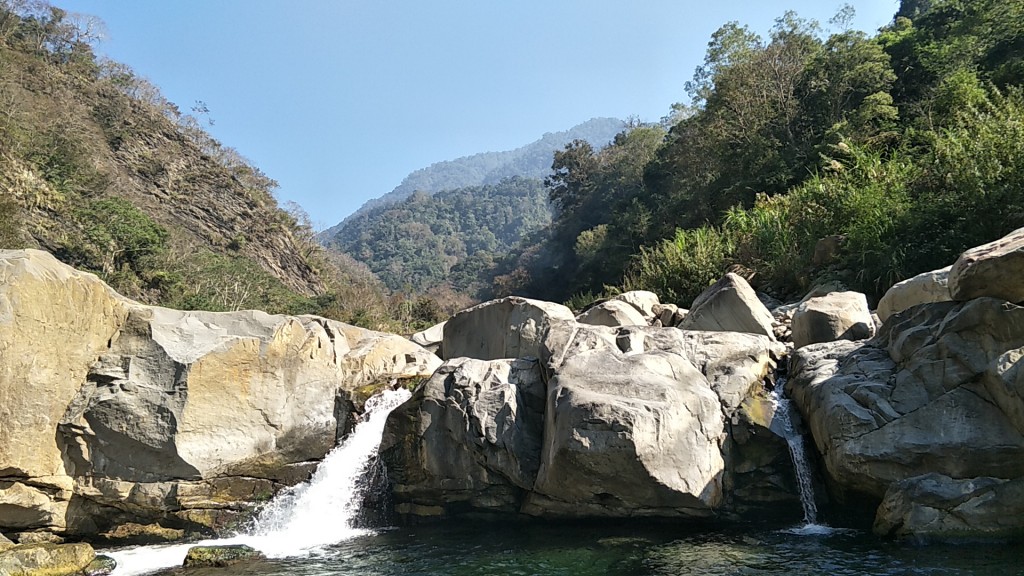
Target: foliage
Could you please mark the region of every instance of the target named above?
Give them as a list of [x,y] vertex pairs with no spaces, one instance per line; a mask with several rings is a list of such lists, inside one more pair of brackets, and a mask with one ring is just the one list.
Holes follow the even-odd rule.
[[515,177],[494,184],[441,192],[432,196],[420,192],[397,204],[372,209],[350,220],[332,241],[337,248],[365,263],[390,289],[419,293],[447,284],[460,291],[471,292],[479,290],[479,275],[487,273],[495,255],[503,253],[526,234],[550,222],[550,214],[544,200],[545,190],[539,181]]
[[728,236],[717,229],[710,226],[687,230],[678,229],[674,237],[663,241],[652,248],[643,248],[631,267],[623,283],[624,290],[648,290],[654,292],[667,302],[690,302],[705,289],[722,276],[730,260],[734,248]]
[[[784,296],[799,296],[813,283],[833,278],[877,298],[895,281],[951,263],[962,250],[994,239],[1024,225],[1024,96],[1024,1],[904,0],[894,21],[874,37],[844,29],[823,38],[819,26],[787,12],[764,39],[737,23],[728,23],[712,36],[705,59],[686,88],[692,101],[674,106],[667,137],[620,165],[605,161],[619,142],[601,151],[576,143],[555,154],[548,185],[555,216],[552,226],[498,264],[496,284],[530,296],[585,299],[607,284],[654,290],[664,298],[685,304],[732,265],[751,272],[755,287]],[[820,240],[828,238],[837,250],[815,254]],[[853,9],[845,6],[833,21],[848,22]]]

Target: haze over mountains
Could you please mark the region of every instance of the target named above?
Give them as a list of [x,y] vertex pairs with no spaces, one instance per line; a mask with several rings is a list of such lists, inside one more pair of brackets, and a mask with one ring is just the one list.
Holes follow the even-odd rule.
[[544,134],[540,139],[514,150],[480,153],[452,160],[439,162],[410,173],[396,188],[380,197],[369,201],[342,222],[323,231],[319,237],[327,244],[349,221],[371,209],[396,203],[418,191],[433,194],[441,191],[497,183],[505,178],[515,176],[540,180],[550,172],[553,153],[574,140],[584,140],[596,147],[602,147],[611,141],[613,137],[625,127],[625,121],[613,118],[594,118],[564,131]]

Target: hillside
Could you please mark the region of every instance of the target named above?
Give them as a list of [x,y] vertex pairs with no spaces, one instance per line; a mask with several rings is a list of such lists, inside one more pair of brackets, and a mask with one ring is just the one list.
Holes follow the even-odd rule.
[[[678,121],[663,138],[648,127],[634,127],[602,151],[577,143],[557,152],[548,190],[554,209],[553,223],[498,266],[495,285],[508,292],[550,300],[582,300],[616,290],[645,289],[684,306],[728,269],[744,274],[759,289],[782,298],[799,297],[817,283],[841,284],[877,298],[895,282],[948,265],[965,249],[997,239],[1024,224],[1024,1],[903,0],[892,22],[873,36],[841,26],[829,35],[820,24],[785,13],[765,38],[734,22],[713,34],[705,59],[687,86],[689,105],[677,105]],[[849,23],[849,6],[829,23]]]
[[343,228],[333,237],[330,248],[339,250],[366,264],[390,289],[423,292],[443,285],[461,293],[477,294],[477,276],[502,257],[524,236],[550,223],[546,189],[538,179],[511,177],[492,184],[442,191],[433,195],[417,192],[401,201],[368,209],[348,220]]
[[573,140],[584,140],[599,148],[607,144],[626,124],[621,120],[610,118],[595,118],[564,131],[544,134],[540,139],[514,150],[481,153],[448,161],[442,161],[412,172],[392,191],[378,198],[369,201],[342,222],[322,232],[319,237],[328,243],[346,225],[368,210],[401,201],[418,191],[430,194],[442,191],[497,183],[506,178],[515,176],[540,180],[550,172],[552,154]]
[[18,4],[20,11],[0,3],[0,223],[0,248],[43,248],[70,265],[95,272],[124,295],[152,304],[213,310],[257,308],[280,312],[325,312],[335,303],[338,285],[357,285],[380,294],[369,274],[350,263],[330,264],[321,254],[302,211],[281,209],[273,196],[276,183],[230,148],[226,148],[202,130],[198,121],[161,96],[158,89],[124,65],[95,56],[91,20],[37,3]]

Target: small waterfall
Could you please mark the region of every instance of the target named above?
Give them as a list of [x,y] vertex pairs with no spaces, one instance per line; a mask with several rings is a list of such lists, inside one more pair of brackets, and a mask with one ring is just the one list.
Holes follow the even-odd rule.
[[247,544],[273,558],[305,555],[325,546],[373,532],[353,527],[364,491],[363,476],[377,454],[387,415],[412,395],[406,389],[385,391],[367,401],[363,418],[344,442],[328,454],[309,481],[282,491],[260,511],[251,530],[233,537],[169,546],[153,546],[107,552],[119,564],[111,576],[130,576],[181,565],[189,548],[198,545]]
[[789,450],[798,484],[799,493],[804,515],[804,522],[806,527],[817,527],[818,512],[815,499],[811,467],[806,457],[804,438],[796,429],[792,416],[793,406],[789,399],[782,395],[783,382],[780,382],[771,395],[771,399],[775,407],[775,415],[779,420]]

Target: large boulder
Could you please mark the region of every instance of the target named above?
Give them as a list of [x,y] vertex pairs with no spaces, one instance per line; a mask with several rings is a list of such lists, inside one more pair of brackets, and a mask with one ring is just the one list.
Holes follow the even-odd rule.
[[576,320],[583,324],[615,327],[620,326],[627,326],[646,325],[647,321],[641,312],[624,301],[614,300],[609,300],[593,307],[578,316]]
[[1021,404],[1024,387],[1017,364],[1024,348],[1024,309],[990,297],[964,302],[919,305],[889,319],[877,337],[867,343],[835,342],[808,346],[794,352],[788,389],[807,421],[829,472],[838,487],[881,499],[891,483],[933,472],[956,478],[982,477],[1013,478],[1024,476],[1024,411]]
[[541,344],[551,324],[560,321],[575,321],[572,310],[562,305],[517,297],[508,297],[486,302],[458,313],[445,324],[442,354],[445,359],[465,357],[487,360],[510,358],[539,357]]
[[607,328],[579,328],[568,339],[564,349],[546,360],[549,371],[543,452],[536,484],[524,508],[527,513],[548,516],[712,516],[723,500],[722,481],[725,466],[720,447],[725,438],[721,406],[706,377],[681,353],[635,347],[643,338]]
[[991,297],[1015,303],[1024,303],[1024,227],[994,241],[965,251],[950,268],[948,282],[950,294],[953,300],[963,301],[981,297]]
[[864,293],[848,292],[833,292],[823,296],[808,299],[800,304],[794,312],[791,327],[791,337],[795,347],[799,348],[809,344],[839,340],[860,340],[870,338],[874,333],[874,323]]
[[893,285],[883,296],[879,301],[876,312],[881,321],[885,322],[892,315],[917,305],[928,303],[944,302],[952,300],[948,285],[949,266],[941,269],[923,273]]
[[42,251],[0,251],[0,436],[0,529],[40,529],[89,535],[123,522],[152,523],[164,518],[195,528],[220,526],[282,486],[303,481],[337,437],[337,400],[341,391],[397,379],[429,376],[441,360],[400,336],[382,334],[315,317],[276,316],[254,311],[228,313],[186,312],[142,305],[117,295],[94,276],[75,271]]
[[186,568],[220,568],[261,561],[266,559],[263,553],[247,545],[241,544],[234,545],[195,546],[188,549],[182,566]]
[[1024,532],[1024,478],[1009,480],[988,477],[956,479],[941,474],[932,473],[906,479],[891,485],[876,513],[874,531],[879,535],[923,541],[975,540],[980,536],[1001,538],[1020,537]]
[[[448,361],[388,418],[381,450],[392,483],[397,512],[414,516],[452,515],[465,512],[508,513],[521,512],[542,517],[614,517],[637,516],[704,517],[729,515],[726,504],[746,513],[780,501],[794,502],[792,477],[784,442],[772,432],[772,410],[764,399],[762,381],[769,375],[784,347],[764,336],[719,332],[693,332],[644,326],[610,327],[584,325],[564,320],[551,323],[546,330],[539,361],[531,359],[478,361],[459,357]],[[742,428],[743,439],[732,450],[728,433]],[[774,468],[769,474],[751,474],[754,464]],[[726,485],[744,492],[734,499],[725,494]]]
[[479,511],[518,512],[526,491],[532,489],[540,462],[545,390],[537,361],[522,359],[482,360],[459,358],[446,361],[432,377],[416,389],[412,397],[389,415],[380,449],[393,488],[397,512],[417,516],[439,515],[468,506]]
[[760,300],[745,279],[735,273],[729,273],[697,297],[679,328],[686,330],[741,332],[756,334],[774,338],[772,315]]

